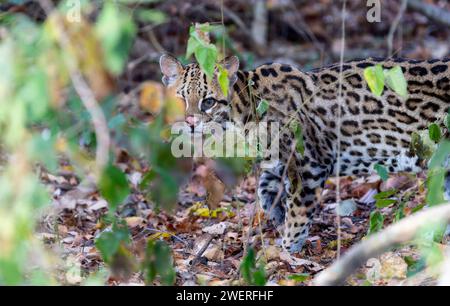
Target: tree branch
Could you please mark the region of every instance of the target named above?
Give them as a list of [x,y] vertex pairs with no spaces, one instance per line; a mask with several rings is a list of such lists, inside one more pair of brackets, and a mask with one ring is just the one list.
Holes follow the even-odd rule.
[[253,41],[257,44],[259,48],[265,48],[267,44],[267,14],[266,1],[258,1],[254,4],[253,13],[253,20],[251,30],[252,37]]
[[[96,163],[95,176],[97,179],[108,162],[109,157],[110,137],[107,122],[103,112],[97,101],[93,92],[83,77],[83,76],[79,69],[78,64],[68,61],[67,64],[71,80],[74,88],[91,117],[95,132],[97,142],[96,151]],[[63,50],[69,50],[71,42],[64,31],[64,25],[58,20],[61,35],[58,35],[58,41]],[[55,7],[49,0],[39,0],[39,3],[49,17]]]
[[369,236],[368,239],[360,242],[349,250],[341,259],[337,261],[331,266],[319,274],[314,280],[314,284],[321,286],[339,285],[344,283],[347,277],[351,275],[355,269],[359,268],[363,264],[370,258],[378,256],[391,247],[405,243],[413,239],[419,229],[429,222],[435,223],[440,222],[450,223],[450,203],[440,205],[415,214],[400,221],[388,227],[384,230],[372,236]]
[[441,8],[435,6],[424,2],[421,0],[408,0],[408,7],[413,10],[421,13],[431,19],[437,22],[447,26],[450,26],[450,12]]
[[394,20],[391,25],[388,35],[387,39],[388,51],[388,57],[392,57],[393,43],[394,35],[401,20],[405,11],[407,6],[408,0],[402,0],[400,8]]

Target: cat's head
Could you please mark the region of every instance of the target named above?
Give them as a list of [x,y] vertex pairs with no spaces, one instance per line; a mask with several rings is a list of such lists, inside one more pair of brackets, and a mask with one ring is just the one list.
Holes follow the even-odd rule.
[[232,89],[237,77],[237,73],[239,66],[239,59],[234,55],[223,60],[221,64],[228,71],[229,85],[228,97],[225,97],[218,80],[218,73],[217,68],[212,78],[208,78],[197,63],[192,63],[184,66],[174,57],[165,53],[160,59],[160,67],[163,75],[162,81],[165,86],[174,88],[178,97],[184,101],[186,107],[185,118],[186,122],[192,127],[200,126],[209,122],[215,122],[224,126],[225,122],[230,121],[231,107],[231,99]]

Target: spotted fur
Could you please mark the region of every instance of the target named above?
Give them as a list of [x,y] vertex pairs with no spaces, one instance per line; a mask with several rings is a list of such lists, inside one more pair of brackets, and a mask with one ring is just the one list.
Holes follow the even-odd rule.
[[[422,61],[399,59],[384,60],[370,59],[347,62],[342,65],[342,103],[338,102],[340,70],[341,65],[334,65],[304,73],[293,66],[276,63],[263,65],[251,71],[238,71],[238,60],[234,57],[225,61],[230,77],[231,94],[229,98],[224,97],[215,78],[209,81],[196,63],[182,67],[174,58],[164,55],[161,60],[161,67],[165,78],[172,80],[167,85],[176,87],[178,95],[187,102],[187,115],[201,115],[202,122],[213,121],[221,123],[230,120],[241,123],[255,120],[255,104],[262,99],[269,101],[271,107],[259,120],[270,122],[275,121],[287,126],[293,117],[302,125],[305,148],[304,154],[291,153],[295,137],[289,129],[283,129],[280,145],[280,163],[276,168],[262,171],[258,191],[261,205],[276,225],[284,224],[283,246],[290,251],[300,251],[307,234],[316,206],[316,189],[321,188],[328,177],[337,173],[338,153],[340,158],[340,175],[356,175],[372,172],[374,164],[382,164],[391,172],[419,172],[426,166],[425,162],[410,154],[410,141],[412,132],[423,129],[443,116],[450,108],[450,59]],[[380,64],[386,69],[399,65],[404,73],[408,86],[408,97],[403,99],[389,89],[385,89],[381,97],[374,96],[363,77],[364,68]],[[446,177],[447,194],[450,199],[450,174]],[[208,102],[207,109],[202,105],[212,98],[214,103]],[[176,67],[169,74],[167,67]],[[282,183],[283,173],[286,179]],[[278,197],[278,190],[282,191]]]

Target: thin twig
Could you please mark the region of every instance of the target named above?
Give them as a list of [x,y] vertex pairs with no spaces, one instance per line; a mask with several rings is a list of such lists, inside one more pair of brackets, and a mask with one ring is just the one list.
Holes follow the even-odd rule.
[[[316,49],[320,52],[320,57],[323,61],[324,51],[325,51],[322,44],[318,40],[314,33],[305,21],[303,17],[298,11],[297,7],[293,1],[289,1],[288,7],[290,7],[290,11],[284,14],[293,14],[294,17],[296,17],[296,22],[290,18],[285,18],[285,21],[291,28],[305,39],[311,41]],[[285,11],[284,7],[282,11]]]
[[390,248],[411,241],[419,230],[424,226],[430,222],[434,224],[441,222],[450,223],[450,203],[439,205],[417,213],[413,215],[403,219],[380,232],[370,236],[365,240],[352,247],[341,259],[337,261],[331,266],[319,274],[314,280],[314,284],[323,286],[340,285],[344,283],[347,277],[351,275],[355,269],[359,268],[363,264],[370,258],[378,256]]
[[251,32],[253,41],[257,44],[258,48],[265,48],[267,44],[267,12],[266,1],[256,1],[253,8],[253,20],[251,28]]
[[388,58],[392,56],[393,44],[394,35],[407,7],[408,0],[402,0],[402,2],[400,8],[391,25],[387,38],[388,52],[387,56]]
[[[337,180],[336,185],[336,202],[339,206],[341,202],[340,189],[340,175],[341,161],[340,157],[341,147],[341,142],[340,138],[341,134],[340,132],[341,122],[341,105],[343,104],[342,97],[343,66],[345,45],[345,23],[346,5],[346,1],[344,0],[343,3],[341,16],[342,20],[342,33],[340,51],[340,62],[338,92],[338,104],[337,127],[338,133],[337,146],[336,177]],[[337,209],[336,211],[337,227],[337,258],[339,261],[341,249],[341,219]]]
[[408,7],[415,11],[419,12],[431,19],[443,25],[450,26],[450,13],[449,11],[431,4],[426,3],[422,0],[409,0],[408,3]]
[[[96,153],[96,167],[94,175],[97,179],[108,162],[109,158],[110,137],[107,122],[103,112],[97,101],[93,92],[83,77],[82,73],[80,72],[79,65],[76,61],[67,61],[67,65],[72,83],[75,90],[79,96],[84,106],[91,116],[95,132],[97,142]],[[71,43],[67,35],[64,31],[65,28],[59,17],[55,18],[60,32],[57,36],[58,42],[64,50],[70,50]],[[54,8],[53,4],[48,0],[39,0],[39,3],[48,16],[53,12]]]
[[150,41],[156,50],[157,51],[161,53],[167,53],[167,52],[164,48],[159,42],[153,30],[151,29],[150,29],[146,32]]
[[223,32],[222,35],[222,47],[223,57],[226,58],[226,52],[225,39],[226,29],[224,23],[224,12],[223,14],[224,9],[224,5],[223,0],[221,0],[221,23]]

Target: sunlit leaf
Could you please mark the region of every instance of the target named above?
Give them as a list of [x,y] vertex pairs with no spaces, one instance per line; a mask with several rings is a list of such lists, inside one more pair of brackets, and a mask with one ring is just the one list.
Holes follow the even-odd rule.
[[218,78],[219,84],[223,93],[226,98],[228,95],[229,84],[228,71],[220,65],[218,65],[219,71]]
[[194,54],[195,54],[196,59],[200,66],[200,67],[206,74],[210,79],[212,79],[214,72],[215,65],[217,57],[217,50],[215,46],[210,44],[209,45],[200,47],[196,49]]
[[155,240],[159,239],[163,238],[161,239],[166,239],[172,237],[172,234],[165,232],[158,232],[154,234],[153,234],[148,237],[148,240]]
[[300,283],[302,283],[310,279],[311,277],[311,275],[307,273],[300,273],[298,274],[293,274],[288,276],[288,279],[290,279]]
[[165,115],[164,117],[165,123],[169,125],[175,122],[184,121],[186,107],[184,101],[178,97],[174,88],[165,89],[165,97],[164,101],[165,111]]
[[384,75],[382,66],[379,64],[376,65],[371,67],[364,68],[364,77],[369,86],[369,87],[373,94],[377,96],[381,96],[382,93],[384,88]]
[[164,94],[164,89],[162,85],[158,82],[149,81],[142,84],[141,89],[139,102],[141,107],[146,110],[153,114],[159,114],[163,106]]
[[197,24],[191,27],[190,30],[186,55],[188,59],[193,53],[196,59],[199,64],[201,69],[205,72],[209,79],[212,79],[214,72],[218,53],[216,46],[210,43],[208,33],[210,29],[208,24]]
[[402,97],[407,97],[408,94],[407,89],[407,83],[402,70],[400,66],[396,66],[384,72],[385,76],[386,85],[390,88],[396,93]]

